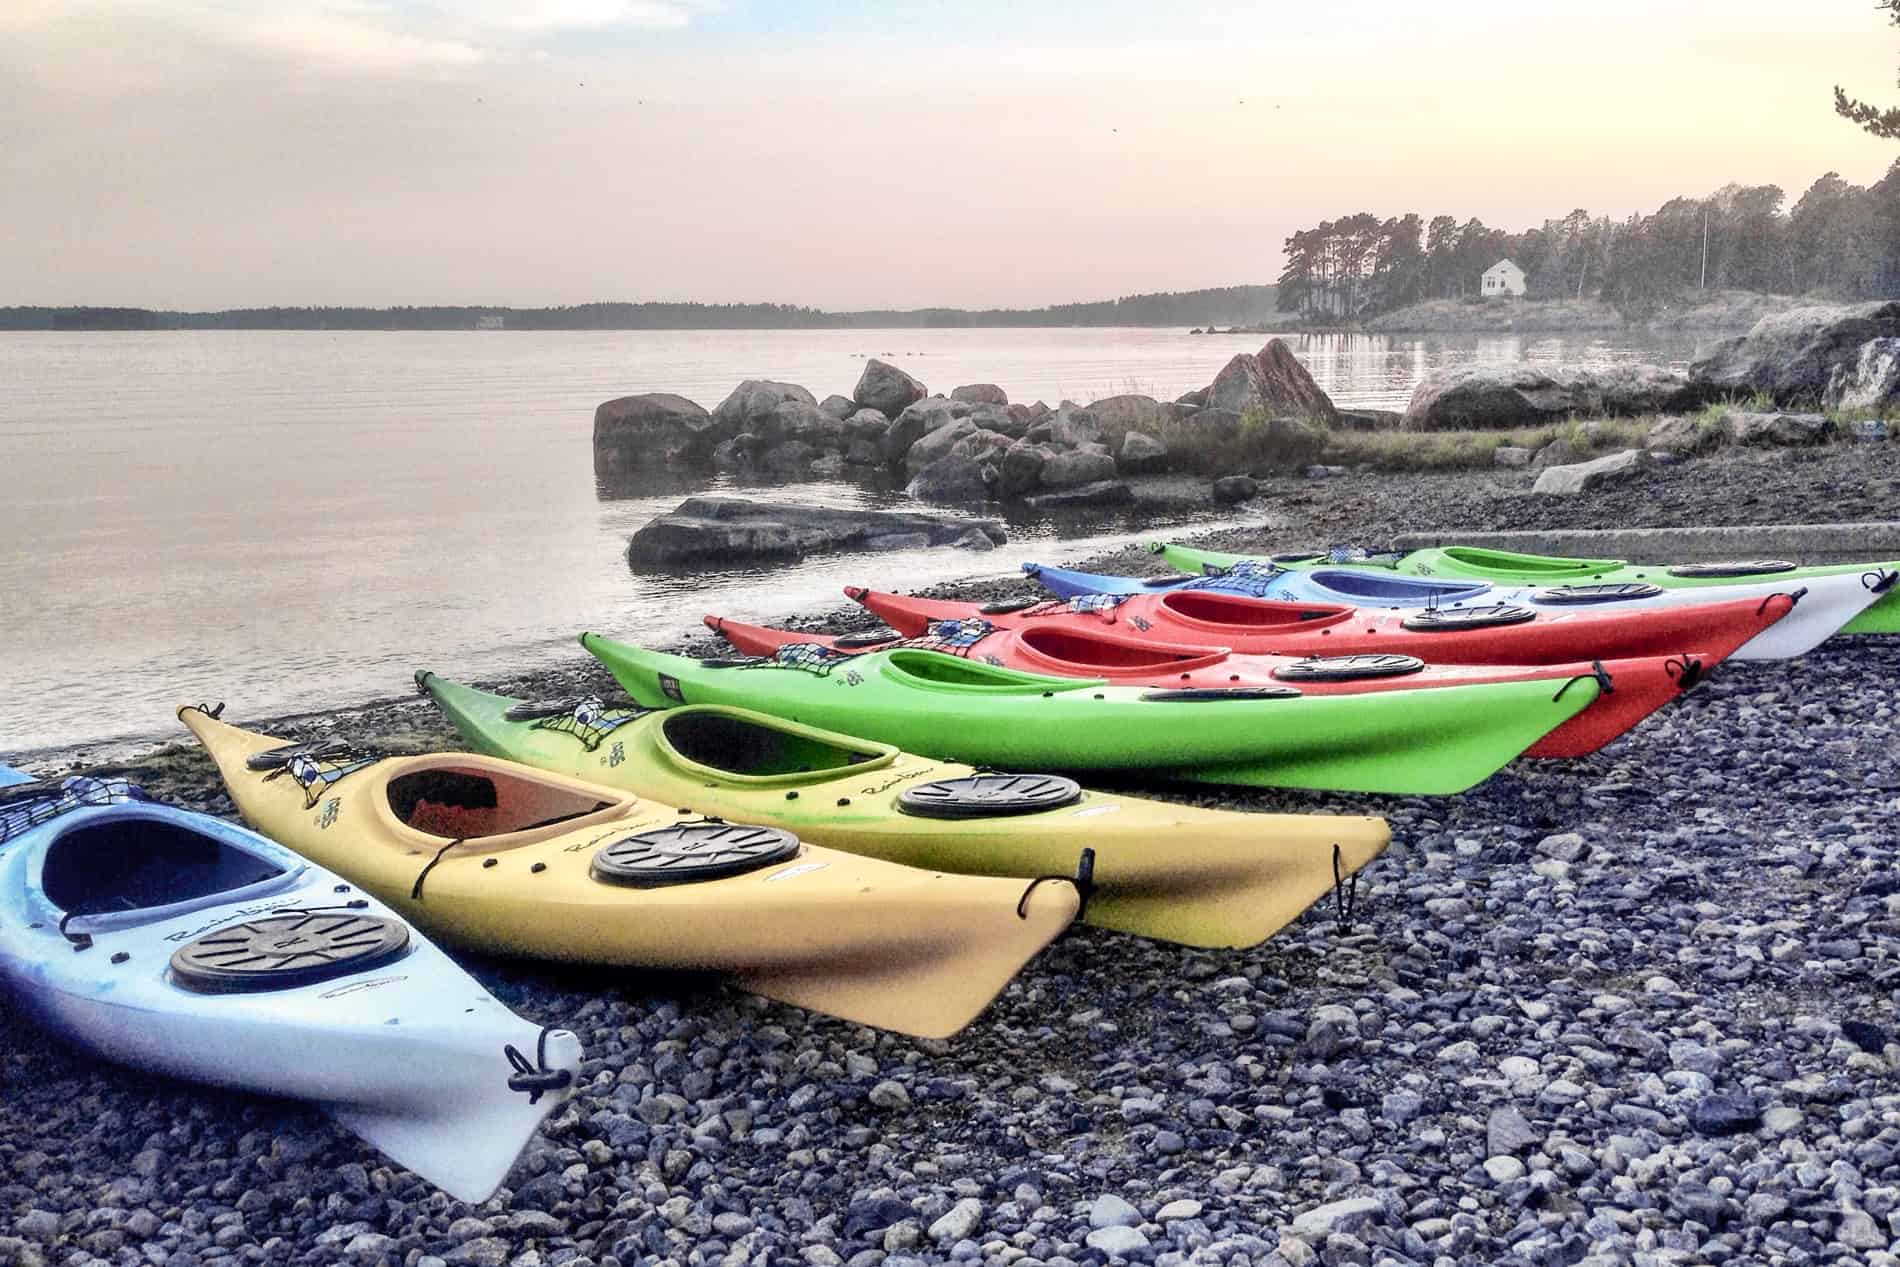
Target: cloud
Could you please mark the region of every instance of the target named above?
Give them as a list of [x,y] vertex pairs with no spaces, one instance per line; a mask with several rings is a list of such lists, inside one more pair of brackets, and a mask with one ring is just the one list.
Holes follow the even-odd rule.
[[526,0],[516,3],[483,2],[459,7],[459,12],[489,27],[507,31],[536,32],[625,28],[660,30],[675,30],[687,27],[695,15],[709,6],[689,0]]

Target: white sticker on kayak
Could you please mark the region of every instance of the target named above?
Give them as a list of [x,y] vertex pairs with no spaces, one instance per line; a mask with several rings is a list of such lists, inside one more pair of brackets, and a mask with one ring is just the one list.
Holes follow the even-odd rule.
[[764,882],[773,882],[822,869],[830,864],[822,862],[809,862],[784,868],[764,878]]
[[402,982],[408,980],[407,976],[395,976],[351,983],[320,994],[319,998],[327,1000]]
[[1115,804],[1105,804],[1085,808],[1075,812],[1071,817],[1089,817],[1118,812],[1121,807]]

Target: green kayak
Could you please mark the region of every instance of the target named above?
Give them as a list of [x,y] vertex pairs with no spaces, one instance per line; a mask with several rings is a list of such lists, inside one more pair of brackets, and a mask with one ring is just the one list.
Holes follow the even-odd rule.
[[1169,690],[1108,685],[1100,679],[1058,678],[995,666],[938,651],[908,648],[850,654],[803,643],[781,648],[773,656],[700,660],[654,652],[583,633],[581,640],[638,703],[650,707],[705,703],[745,707],[795,722],[851,734],[929,756],[1018,770],[1125,769],[1199,782],[1403,794],[1452,794],[1479,783],[1594,701],[1605,683],[1594,674],[1572,679],[1555,693],[1544,679],[1347,695],[1304,695],[1292,687]]
[[[1883,573],[1900,570],[1900,561],[1799,566],[1790,561],[1765,559],[1702,563],[1643,565],[1615,559],[1566,558],[1464,546],[1446,546],[1339,560],[1326,552],[1273,555],[1270,561],[1285,568],[1360,567],[1415,576],[1490,582],[1501,586],[1546,585],[1650,584],[1667,589],[1774,582],[1793,585],[1814,578],[1862,574],[1871,588],[1880,584]],[[1835,632],[1869,634],[1900,634],[1900,586],[1893,586]],[[1160,542],[1149,542],[1147,548],[1182,570],[1199,573],[1204,566],[1220,568],[1259,558]]]

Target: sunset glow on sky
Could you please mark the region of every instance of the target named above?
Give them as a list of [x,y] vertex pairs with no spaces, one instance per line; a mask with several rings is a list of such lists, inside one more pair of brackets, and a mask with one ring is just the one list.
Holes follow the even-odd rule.
[[250,304],[565,303],[599,299],[773,300],[830,307],[1019,305],[1273,280],[1287,233],[1344,212],[1450,214],[1516,230],[1580,206],[1619,217],[1732,181],[1781,184],[1791,202],[1825,170],[1871,184],[1900,152],[1833,116],[1831,86],[1889,103],[1900,39],[1867,0],[1501,3],[1311,5],[764,3],[759,0],[472,0],[468,3],[9,0],[0,6],[0,304],[87,303],[203,308]]

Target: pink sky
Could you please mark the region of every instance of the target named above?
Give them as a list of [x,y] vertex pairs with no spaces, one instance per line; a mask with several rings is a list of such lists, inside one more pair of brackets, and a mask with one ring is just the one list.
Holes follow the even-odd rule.
[[1831,86],[1892,98],[1900,40],[1865,0],[1708,3],[1458,3],[1445,13],[1385,0],[1294,11],[1271,5],[1104,5],[1100,19],[1016,19],[1017,5],[810,4],[793,11],[740,0],[471,0],[450,10],[368,0],[103,0],[99,3],[8,0],[0,6],[0,303],[92,303],[201,308],[249,304],[564,303],[600,299],[776,300],[829,307],[1026,305],[1274,279],[1287,233],[1343,212],[1446,212],[1515,230],[1578,206],[1619,216],[1732,181],[1781,184],[1791,200],[1827,169],[1868,184],[1900,153],[1832,116]]

